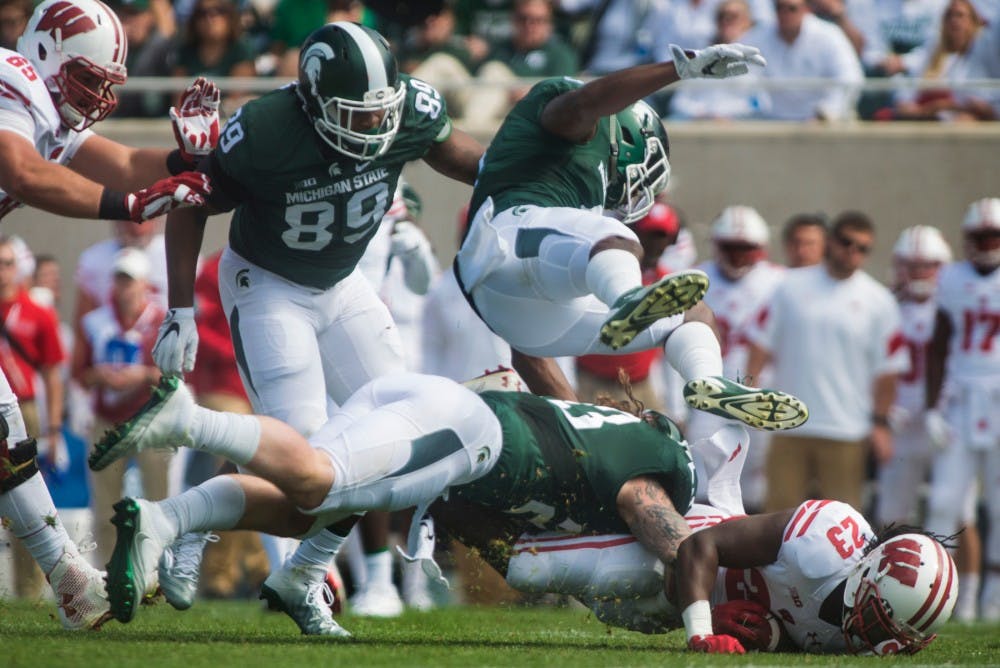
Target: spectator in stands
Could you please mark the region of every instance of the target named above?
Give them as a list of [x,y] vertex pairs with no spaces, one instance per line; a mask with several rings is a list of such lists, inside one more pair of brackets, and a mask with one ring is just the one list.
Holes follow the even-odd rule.
[[[177,50],[173,76],[193,78],[197,76],[218,77],[251,77],[256,75],[254,55],[248,42],[243,41],[241,19],[237,8],[232,0],[199,0],[186,24],[183,38]],[[245,94],[230,94],[226,106],[236,108],[247,98]]]
[[[73,357],[74,379],[94,393],[96,419],[91,441],[96,441],[106,430],[136,412],[149,397],[149,388],[158,382],[160,373],[151,356],[152,347],[165,314],[164,309],[149,298],[148,287],[151,265],[144,251],[136,248],[123,248],[115,257],[110,268],[113,278],[110,302],[84,315],[80,322]],[[92,508],[94,512],[99,563],[105,563],[110,556],[115,540],[115,530],[110,521],[113,514],[112,505],[122,497],[122,483],[128,460],[124,459],[103,470],[92,474]],[[169,460],[162,453],[142,452],[135,457],[142,477],[143,497],[150,499],[161,499],[167,496],[167,469]]]
[[[536,78],[577,75],[579,69],[576,54],[571,48],[554,30],[554,8],[551,0],[514,0],[512,18],[513,29],[509,39],[498,42],[493,45],[487,58],[487,63],[502,63],[515,77]],[[529,87],[525,86],[512,91],[509,101],[511,105],[525,95]]]
[[127,247],[139,248],[145,251],[152,268],[147,280],[154,300],[165,307],[167,302],[167,276],[165,242],[162,232],[162,218],[139,224],[128,221],[116,221],[112,223],[113,237],[87,247],[79,256],[74,278],[77,288],[75,303],[74,328],[83,315],[96,308],[109,302],[113,278],[110,268],[120,250]]
[[[750,118],[760,113],[760,99],[751,90],[725,82],[706,82],[706,84],[681,88],[670,99],[670,118],[675,119],[689,119]],[[716,11],[716,30],[709,42],[714,43],[731,43],[740,41],[753,25],[750,7],[746,0],[722,0]]]
[[[587,355],[576,358],[576,374],[577,395],[582,402],[594,402],[601,396],[607,396],[619,401],[629,399],[618,375],[624,370],[631,387],[632,396],[641,401],[646,409],[663,410],[663,403],[653,387],[650,377],[654,364],[662,357],[662,349],[654,348],[649,350],[622,355]],[[665,250],[677,240],[680,227],[680,220],[673,207],[658,201],[648,213],[632,227],[638,237],[643,249],[643,257],[641,263],[644,284],[649,285],[669,273],[659,266],[659,259]]]
[[[656,60],[671,60],[667,47],[670,43],[682,45],[686,48],[698,49],[710,45],[712,36],[716,31],[716,19],[718,7],[722,0],[677,0],[671,3],[669,21],[660,29],[661,37],[657,43],[658,55]],[[775,21],[775,10],[771,0],[748,0],[755,24],[759,26],[773,26]]]
[[[9,237],[0,236],[0,367],[8,380],[21,408],[25,429],[28,435],[38,440],[39,453],[44,455],[47,461],[55,461],[52,453],[60,444],[62,422],[63,382],[59,372],[65,353],[60,339],[57,319],[54,311],[33,301],[19,275],[17,255]],[[26,549],[17,540],[14,550],[16,595],[23,598],[38,598],[43,592],[45,578]],[[47,404],[45,413],[51,417],[44,426],[40,424],[38,406],[36,402],[36,373],[41,379]]]
[[847,6],[848,15],[864,35],[864,46],[861,52],[866,73],[870,76],[891,76],[897,74],[917,75],[924,60],[927,47],[934,39],[948,0],[849,0]]
[[514,0],[455,0],[455,11],[458,33],[467,36],[467,44],[475,59],[480,60],[486,57],[492,43],[497,43],[509,39],[513,32],[512,17]]
[[16,51],[16,42],[24,30],[33,11],[33,0],[0,0],[0,47]]
[[[939,80],[945,83],[953,83],[975,78],[980,74],[972,56],[974,43],[982,27],[982,21],[971,0],[950,0],[944,13],[940,28],[940,34],[920,72],[920,78],[927,80]],[[989,93],[984,94],[971,90],[940,88],[898,94],[895,108],[882,113],[877,113],[875,118],[884,119],[961,121],[994,120],[997,114],[989,101]]]
[[[986,28],[981,31],[973,46],[973,51],[970,57],[974,64],[974,71],[977,77],[984,78],[1000,79],[1000,15],[989,19]],[[1000,91],[994,89],[990,94],[988,99],[992,105],[996,117],[1000,117]],[[1000,14],[1000,9],[995,9],[986,2],[975,2],[976,6],[981,15],[986,15],[988,10],[993,9],[995,14]]]
[[[656,43],[660,36],[661,27],[669,21],[671,5],[669,0],[651,0],[639,2],[632,0],[585,0],[575,3],[575,9],[594,9],[593,22],[588,40],[584,45],[580,57],[584,70],[590,74],[601,75],[640,64],[652,62]],[[568,5],[564,0],[560,6]]]
[[[164,31],[173,29],[173,25],[162,26],[147,0],[121,0],[109,4],[119,17],[128,42],[128,51],[125,63],[129,76],[140,77],[169,76],[172,71],[171,64],[174,58],[174,35]],[[158,118],[165,117],[170,105],[170,95],[158,92],[122,92],[119,97],[119,104],[113,115],[119,117],[135,117]]]
[[271,31],[272,41],[272,53],[279,58],[276,74],[283,77],[296,77],[298,73],[299,45],[315,30],[325,24],[336,21],[348,21],[361,23],[364,17],[363,4],[358,0],[279,0],[274,10],[274,19]]
[[790,268],[796,268],[815,265],[821,263],[824,258],[827,235],[827,226],[825,218],[818,214],[803,214],[795,214],[786,222],[782,232],[782,237],[786,266]]
[[774,365],[774,383],[796,393],[810,408],[809,421],[792,432],[773,436],[767,459],[767,512],[794,506],[808,498],[835,499],[860,507],[869,445],[877,463],[885,464],[894,453],[888,418],[894,400],[897,374],[909,370],[909,356],[901,341],[899,308],[891,292],[862,269],[875,240],[874,225],[864,213],[846,211],[834,221],[829,237],[823,264],[788,271],[748,333],[751,350],[746,372],[756,378],[770,360]]
[[455,18],[451,0],[442,3],[438,11],[430,14],[419,24],[410,28],[400,51],[398,58],[401,70],[429,83],[444,94],[450,115],[462,118],[469,103],[472,90],[461,84],[469,81],[478,65],[467,45],[465,39],[455,33]]
[[781,120],[846,120],[855,116],[854,106],[864,77],[859,59],[847,38],[839,28],[812,15],[806,0],[776,0],[774,5],[777,15],[776,26],[757,26],[745,36],[745,42],[761,49],[768,59],[767,67],[752,74],[768,80],[803,78],[815,78],[829,80],[829,86],[822,88],[777,88],[761,94],[762,99],[766,96],[770,100],[763,117]]
[[[835,25],[842,30],[859,56],[862,54],[865,42],[864,34],[860,27],[855,24],[847,9],[848,4],[858,4],[858,0],[848,3],[848,0],[809,0],[810,9],[819,18]],[[868,0],[859,0],[862,4]]]

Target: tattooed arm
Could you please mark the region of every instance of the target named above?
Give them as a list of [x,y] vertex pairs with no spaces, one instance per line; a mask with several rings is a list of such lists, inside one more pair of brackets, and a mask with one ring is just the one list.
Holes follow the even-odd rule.
[[665,566],[664,589],[669,600],[673,598],[669,589],[669,580],[680,545],[691,532],[684,518],[676,509],[660,482],[652,476],[642,476],[628,481],[620,489],[616,500],[618,512],[639,542],[659,558]]

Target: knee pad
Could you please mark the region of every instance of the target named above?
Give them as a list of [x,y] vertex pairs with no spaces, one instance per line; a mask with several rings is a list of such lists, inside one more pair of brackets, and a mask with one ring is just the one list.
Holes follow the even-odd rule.
[[590,293],[586,279],[586,274],[592,243],[579,238],[559,235],[552,235],[545,238],[540,245],[538,254],[539,276],[545,296],[554,301],[564,301],[578,298]]

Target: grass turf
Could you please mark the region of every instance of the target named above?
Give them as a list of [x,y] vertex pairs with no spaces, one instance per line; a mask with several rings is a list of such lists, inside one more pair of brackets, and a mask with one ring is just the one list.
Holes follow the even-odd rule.
[[344,616],[339,621],[354,634],[353,640],[341,641],[302,637],[290,619],[249,602],[200,602],[189,611],[180,614],[163,603],[142,608],[134,621],[126,626],[111,621],[99,632],[68,632],[61,629],[51,604],[0,602],[0,667],[46,667],[184,666],[298,668],[323,665],[354,666],[561,666],[796,665],[943,665],[1000,665],[1000,626],[950,624],[930,647],[914,657],[869,658],[755,654],[739,657],[685,653],[683,632],[652,637],[604,626],[586,611],[542,608],[451,608],[425,613],[409,613],[395,620],[379,621]]

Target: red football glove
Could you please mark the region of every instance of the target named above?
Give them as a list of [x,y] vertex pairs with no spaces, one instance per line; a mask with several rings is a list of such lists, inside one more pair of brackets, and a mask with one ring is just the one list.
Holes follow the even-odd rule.
[[712,627],[718,632],[735,638],[747,649],[763,651],[773,651],[780,637],[780,630],[769,611],[756,601],[744,600],[734,600],[714,606],[712,610]]
[[126,195],[125,202],[131,220],[138,223],[161,216],[176,208],[188,206],[203,206],[211,188],[207,175],[200,172],[188,171],[159,181],[140,191]]
[[174,135],[182,157],[189,166],[194,167],[202,156],[207,155],[217,145],[220,132],[219,108],[220,104],[220,92],[216,85],[203,77],[199,77],[185,90],[180,99],[178,108],[173,106],[169,109]]
[[719,654],[745,654],[745,650],[738,640],[732,636],[726,635],[713,634],[705,636],[697,635],[690,638],[688,642],[689,649],[700,652]]

